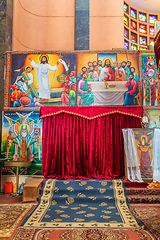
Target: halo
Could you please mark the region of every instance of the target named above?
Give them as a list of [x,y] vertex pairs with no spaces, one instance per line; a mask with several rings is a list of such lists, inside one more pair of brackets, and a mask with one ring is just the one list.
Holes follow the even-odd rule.
[[19,133],[22,129],[26,128],[28,132],[29,130],[29,125],[27,123],[23,123],[19,125]]
[[142,135],[141,137],[141,141],[142,143],[142,138],[145,138],[147,144],[148,142],[148,137],[146,135]]
[[103,59],[102,66],[104,66],[104,62],[107,60],[110,60],[111,64],[112,67],[113,63],[113,60],[109,57],[107,57]]
[[46,57],[46,58],[48,62],[49,58],[48,56],[49,55],[41,54],[39,58],[39,59],[41,63],[42,57]]
[[25,69],[26,71],[28,67],[29,68],[31,69],[31,72],[34,68],[30,66],[26,66]]

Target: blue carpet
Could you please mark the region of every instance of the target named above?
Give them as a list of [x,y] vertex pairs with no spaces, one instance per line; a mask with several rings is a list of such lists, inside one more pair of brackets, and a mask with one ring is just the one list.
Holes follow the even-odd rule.
[[119,179],[115,180],[64,180],[47,179],[44,183],[40,199],[38,204],[34,212],[27,217],[21,226],[30,227],[63,228],[67,228],[88,227],[86,228],[95,227],[120,228],[134,229],[132,228],[140,228],[142,225],[140,221],[135,218],[130,210],[127,198],[123,180]]

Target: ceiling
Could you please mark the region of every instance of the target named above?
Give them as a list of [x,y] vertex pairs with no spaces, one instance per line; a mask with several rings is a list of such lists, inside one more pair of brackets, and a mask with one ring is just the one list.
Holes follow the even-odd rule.
[[160,0],[127,0],[126,2],[130,3],[131,5],[136,7],[141,10],[152,12],[157,12],[157,13],[159,12],[160,14]]

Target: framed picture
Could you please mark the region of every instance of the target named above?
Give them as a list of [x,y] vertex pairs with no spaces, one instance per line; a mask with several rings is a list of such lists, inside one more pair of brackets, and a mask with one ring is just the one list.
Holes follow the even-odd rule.
[[[39,116],[40,112],[32,110],[33,111],[16,111],[3,111],[2,139],[1,147],[2,151],[5,155],[5,157],[11,161],[31,161],[31,166],[27,170],[27,174],[32,175],[42,175],[42,120],[39,120]],[[3,171],[3,174],[8,174],[8,169]]]
[[133,130],[135,138],[136,148],[137,146],[137,151],[140,162],[140,168],[142,179],[152,179],[153,177],[152,159],[153,157],[153,141],[154,129],[144,128],[138,128]]
[[[92,106],[121,105],[140,105],[139,98],[139,68],[138,64],[139,56],[138,52],[129,51],[126,55],[126,51],[89,51],[77,52],[72,51],[70,52],[7,52],[5,56],[6,60],[5,75],[4,104],[5,110],[27,110],[31,111],[37,109],[38,111],[41,106]],[[128,89],[127,81],[132,78],[134,78],[134,91],[133,96],[127,95]]]
[[155,24],[155,31],[154,36],[156,36],[160,29],[160,21],[156,21],[154,22]]

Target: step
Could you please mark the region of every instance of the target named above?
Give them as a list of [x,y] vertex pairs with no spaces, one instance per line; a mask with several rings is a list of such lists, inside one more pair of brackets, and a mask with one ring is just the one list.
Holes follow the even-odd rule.
[[151,195],[153,196],[149,195],[138,196],[136,195],[131,195],[126,197],[128,197],[129,204],[130,203],[160,203],[160,195]]
[[124,181],[125,182],[125,186],[126,190],[128,188],[147,188],[148,184],[152,182],[151,179],[150,181],[138,182]]
[[127,196],[136,195],[160,195],[160,189],[156,189],[142,188],[126,188],[126,190]]

